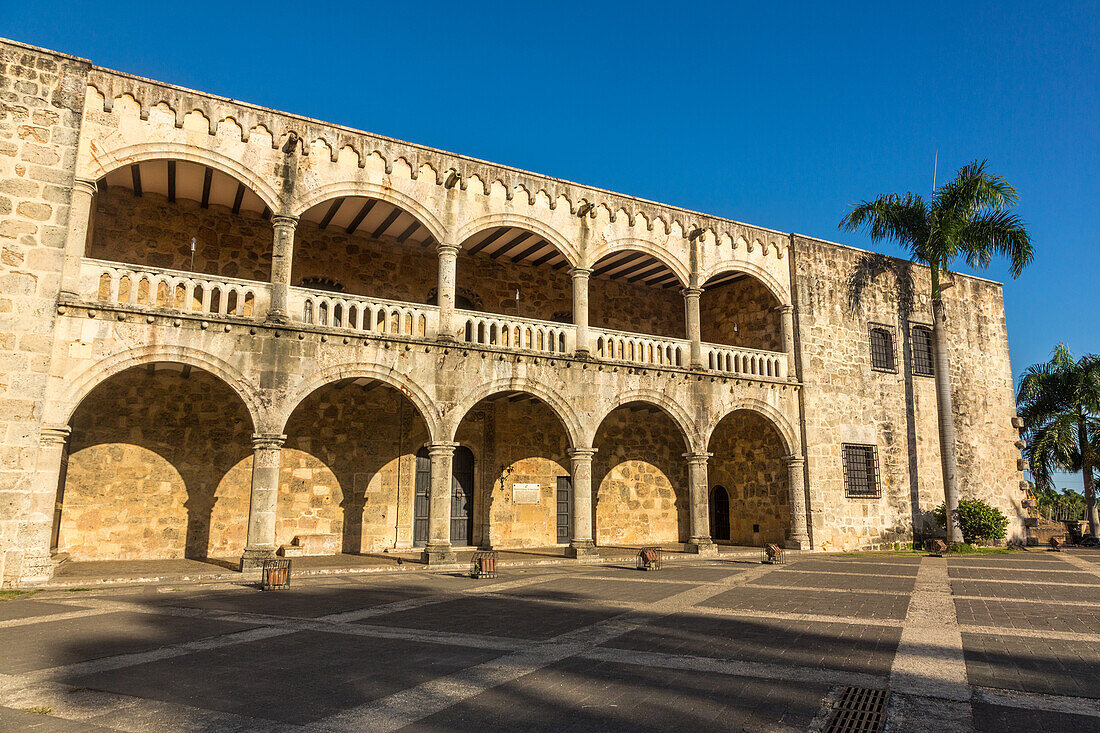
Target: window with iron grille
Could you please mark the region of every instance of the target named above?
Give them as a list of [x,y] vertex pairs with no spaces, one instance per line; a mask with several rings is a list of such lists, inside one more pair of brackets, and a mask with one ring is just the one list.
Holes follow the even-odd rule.
[[872,369],[878,371],[896,372],[897,368],[892,329],[888,327],[879,325],[872,325],[870,331],[870,338]]
[[912,366],[913,374],[923,376],[934,376],[934,355],[932,330],[925,326],[913,326],[912,331]]
[[876,498],[880,496],[876,447],[872,445],[862,445],[844,444],[842,455],[846,496],[854,498]]

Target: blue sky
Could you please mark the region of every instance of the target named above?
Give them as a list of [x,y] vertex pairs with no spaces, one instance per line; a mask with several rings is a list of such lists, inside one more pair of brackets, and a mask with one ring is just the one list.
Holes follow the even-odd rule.
[[1014,372],[1046,358],[1056,341],[1065,341],[1075,353],[1100,352],[1100,298],[1095,297],[1100,271],[1100,2],[923,3],[894,8],[892,3],[526,3],[262,3],[146,3],[4,3],[0,10],[0,35],[89,58],[99,65],[784,231],[793,231],[897,254],[896,248],[837,231],[837,223],[854,202],[892,191],[929,192],[936,150],[941,178],[976,157],[1017,187],[1036,250],[1035,263],[1015,282],[999,261],[980,275],[1003,281]]

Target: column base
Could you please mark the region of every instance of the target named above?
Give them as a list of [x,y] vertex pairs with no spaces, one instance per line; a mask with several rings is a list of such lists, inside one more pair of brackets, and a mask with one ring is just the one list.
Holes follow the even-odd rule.
[[710,537],[698,537],[696,538],[691,538],[685,546],[686,552],[701,555],[711,556],[718,554],[718,547]]
[[243,553],[240,562],[240,573],[261,569],[265,560],[273,559],[276,555],[276,547],[258,547],[256,548],[246,548]]
[[807,535],[788,537],[785,543],[786,549],[795,550],[806,550],[813,549],[809,539]]
[[594,361],[590,349],[585,349],[577,348],[573,353],[573,357],[578,360],[587,361]]
[[448,344],[452,344],[457,343],[457,339],[454,335],[439,333],[436,337],[436,341],[442,343]]
[[269,311],[264,320],[265,324],[276,326],[287,326],[290,322],[289,315],[283,311]]
[[599,556],[594,541],[590,540],[575,540],[570,542],[570,545],[566,548],[565,553],[567,557],[579,559],[594,558]]
[[424,548],[422,555],[422,561],[429,566],[434,565],[452,565],[457,563],[457,557],[449,543],[429,543]]

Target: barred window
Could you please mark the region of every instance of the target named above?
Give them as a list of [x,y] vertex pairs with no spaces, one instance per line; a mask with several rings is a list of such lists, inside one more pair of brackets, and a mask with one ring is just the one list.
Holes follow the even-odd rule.
[[934,376],[934,356],[932,330],[925,326],[913,326],[912,331],[912,370],[915,375],[928,376]]
[[875,446],[871,445],[860,445],[844,444],[842,454],[846,496],[854,498],[876,498],[880,496],[877,457]]
[[882,326],[872,326],[870,332],[870,338],[872,369],[879,371],[896,372],[897,368],[893,339],[893,335],[890,329]]

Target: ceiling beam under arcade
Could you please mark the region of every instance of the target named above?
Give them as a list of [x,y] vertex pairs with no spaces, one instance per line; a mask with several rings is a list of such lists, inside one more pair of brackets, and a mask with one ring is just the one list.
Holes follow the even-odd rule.
[[345,229],[347,234],[351,234],[355,232],[358,227],[369,214],[378,202],[377,199],[368,199],[363,205],[349,224]]
[[415,220],[397,237],[397,242],[403,243],[407,241],[416,230],[420,228],[420,222]]
[[204,174],[202,196],[200,204],[201,208],[205,209],[209,208],[209,203],[212,181],[213,170],[208,167],[204,167]]
[[377,239],[382,236],[387,229],[400,217],[402,210],[398,208],[394,207],[392,211],[372,233],[370,237]]
[[545,264],[561,254],[555,249],[551,249],[553,250],[547,254],[540,257],[532,262],[531,264],[535,266],[541,266]]
[[467,253],[472,255],[484,249],[495,242],[503,236],[509,231],[509,227],[501,227],[486,237],[483,241],[467,250]]
[[649,278],[662,272],[666,269],[662,263],[658,263],[646,269],[645,269],[626,280],[630,283],[634,283]]
[[334,200],[330,206],[329,209],[317,227],[322,230],[326,228],[338,211],[345,199],[341,197]]
[[239,214],[245,192],[245,187],[243,183],[238,182],[237,190],[234,199],[232,207],[232,212],[234,215]]
[[504,255],[513,250],[535,234],[521,231],[520,235],[514,239],[504,244],[491,254],[489,255],[491,259],[496,259]]
[[167,195],[168,201],[174,203],[176,200],[176,161],[172,160],[167,160]]
[[540,238],[534,244],[522,251],[513,258],[514,261],[521,262],[526,260],[530,256],[537,252],[549,244]]
[[604,264],[594,269],[592,276],[598,277],[610,271],[622,266],[646,257],[645,253],[634,253],[629,255]]
[[142,189],[141,174],[139,165],[135,163],[130,166],[133,190],[134,197],[142,197]]

